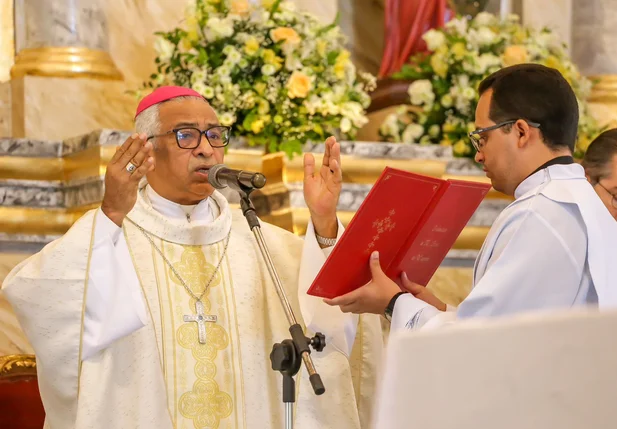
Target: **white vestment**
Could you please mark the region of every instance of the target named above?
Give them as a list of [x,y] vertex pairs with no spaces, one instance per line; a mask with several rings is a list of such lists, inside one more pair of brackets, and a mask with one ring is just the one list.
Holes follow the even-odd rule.
[[[2,287],[36,353],[41,394],[47,415],[46,428],[267,428],[284,426],[280,374],[271,370],[269,356],[273,344],[289,337],[287,321],[256,243],[240,210],[231,210],[223,196],[217,192],[194,208],[168,202],[146,187],[140,190],[137,203],[120,230],[99,210],[88,212],[61,238],[12,270]],[[376,371],[381,352],[381,331],[378,317],[357,317],[344,314],[305,293],[326,257],[309,228],[305,241],[284,230],[262,223],[262,231],[299,323],[306,328],[307,335],[320,330],[329,340],[324,352],[311,354],[326,388],[326,394],[315,397],[304,368],[297,377],[296,428],[359,428],[368,426]],[[218,321],[206,323],[206,344],[198,342],[197,323],[183,321],[184,315],[195,315],[195,301],[156,248],[166,257],[193,293],[199,297],[209,280],[213,279],[202,299],[207,315],[216,315]],[[138,227],[142,227],[153,240],[152,244]]]
[[617,224],[586,179],[583,168],[577,164],[551,165],[531,175],[516,188],[514,201],[496,219],[477,258],[474,269],[474,285],[470,294],[457,308],[442,312],[409,294],[399,297],[395,305],[392,320],[392,329],[434,327],[460,319],[475,317],[494,317],[541,310],[555,310],[579,306],[594,306],[605,308],[617,305]]

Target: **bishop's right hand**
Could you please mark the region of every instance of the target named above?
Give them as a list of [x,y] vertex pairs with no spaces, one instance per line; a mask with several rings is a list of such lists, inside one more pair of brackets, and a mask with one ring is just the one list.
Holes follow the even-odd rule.
[[155,162],[152,152],[153,148],[152,143],[146,141],[146,134],[132,134],[116,152],[108,164],[105,179],[105,192],[101,207],[104,214],[117,225],[121,226],[125,217],[132,209],[136,202],[138,186],[142,177],[155,168]]

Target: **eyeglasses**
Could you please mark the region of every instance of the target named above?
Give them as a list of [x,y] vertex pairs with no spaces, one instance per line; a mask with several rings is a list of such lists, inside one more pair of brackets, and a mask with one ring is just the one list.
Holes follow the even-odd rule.
[[199,128],[189,127],[178,128],[162,134],[149,136],[147,140],[157,137],[161,137],[171,134],[175,134],[177,145],[183,149],[192,149],[197,148],[200,144],[202,135],[204,135],[212,148],[221,148],[226,146],[229,144],[231,131],[230,127],[224,126],[214,126],[202,131]]
[[613,208],[617,209],[617,194],[614,194],[609,191],[606,187],[599,182],[597,182],[596,185],[598,185],[606,191],[612,198],[611,203],[613,207]]
[[[481,128],[474,131],[467,133],[476,151],[481,151],[484,145],[481,134],[512,124],[516,123],[518,119],[514,120],[508,120],[489,127]],[[540,128],[540,124],[538,123],[525,120],[529,126],[536,128]]]

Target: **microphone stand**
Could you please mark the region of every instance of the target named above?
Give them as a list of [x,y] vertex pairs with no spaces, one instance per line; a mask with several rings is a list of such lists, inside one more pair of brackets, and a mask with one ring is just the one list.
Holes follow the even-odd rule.
[[289,331],[292,339],[286,339],[279,343],[274,344],[270,357],[272,369],[281,373],[283,377],[282,384],[282,397],[285,408],[285,429],[293,429],[293,405],[296,399],[295,384],[294,376],[298,373],[303,362],[309,375],[309,379],[315,394],[320,395],[324,393],[325,389],[320,376],[317,372],[310,355],[311,348],[320,353],[326,345],[325,336],[319,332],[312,338],[307,338],[304,334],[302,327],[298,324],[275,267],[264,239],[255,209],[249,197],[254,188],[238,184],[237,189],[240,195],[240,202],[242,211],[256,240],[273,282],[290,326]]

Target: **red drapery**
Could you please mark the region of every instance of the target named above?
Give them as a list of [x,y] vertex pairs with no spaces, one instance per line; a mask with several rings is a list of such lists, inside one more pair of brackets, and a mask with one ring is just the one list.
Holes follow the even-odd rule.
[[426,45],[421,36],[430,29],[442,27],[452,13],[448,7],[447,0],[386,0],[385,7],[385,47],[379,77],[384,78],[400,70],[412,54],[426,50]]

